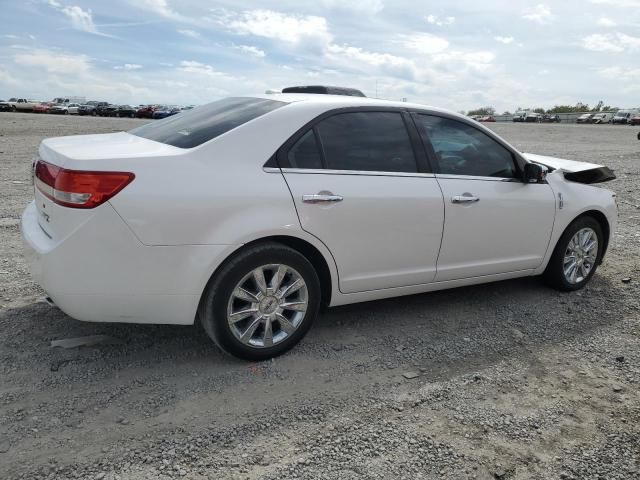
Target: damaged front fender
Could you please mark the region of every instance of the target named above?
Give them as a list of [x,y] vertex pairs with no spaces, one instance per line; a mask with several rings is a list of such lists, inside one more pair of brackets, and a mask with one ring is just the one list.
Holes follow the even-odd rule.
[[562,171],[566,180],[586,184],[600,183],[612,180],[616,178],[614,172],[608,167],[596,164],[575,161],[539,155],[524,153],[523,156],[529,161],[543,165],[549,168],[550,171],[558,170]]

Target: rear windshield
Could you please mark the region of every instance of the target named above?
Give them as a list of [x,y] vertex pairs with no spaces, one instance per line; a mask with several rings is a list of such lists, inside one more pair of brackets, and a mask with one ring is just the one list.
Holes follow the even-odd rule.
[[232,97],[189,110],[162,120],[153,121],[145,125],[129,131],[131,134],[159,142],[182,148],[192,148],[219,136],[245,123],[285,105],[287,103],[267,99],[243,97]]

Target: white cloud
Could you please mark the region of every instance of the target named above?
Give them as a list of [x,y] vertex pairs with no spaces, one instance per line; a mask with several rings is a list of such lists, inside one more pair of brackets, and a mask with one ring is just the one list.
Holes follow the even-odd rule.
[[18,53],[14,56],[14,60],[17,64],[28,67],[38,67],[43,68],[52,73],[62,73],[72,75],[86,73],[90,68],[90,59],[85,55],[78,55],[55,52],[44,50],[35,49],[27,52],[22,52]]
[[414,33],[416,34],[404,35],[399,36],[403,45],[407,48],[423,54],[432,54],[441,52],[449,47],[449,43],[446,39],[427,33]]
[[0,38],[14,39],[18,39],[19,37],[17,35],[11,34],[2,34],[4,35],[0,35]]
[[66,6],[61,10],[71,21],[72,25],[75,29],[95,34],[99,33],[93,21],[91,9],[85,10],[78,6]]
[[245,45],[238,45],[233,47],[238,50],[239,50],[244,53],[255,56],[261,58],[265,57],[266,56],[265,52],[257,47],[253,46]]
[[615,66],[598,69],[598,72],[601,76],[610,79],[622,80],[627,81],[636,81],[640,80],[640,68],[634,68]]
[[455,17],[451,16],[443,17],[439,17],[435,15],[431,14],[427,16],[426,15],[425,20],[430,24],[440,26],[445,26],[453,24],[455,21]]
[[179,69],[184,72],[191,73],[213,77],[224,77],[225,74],[216,70],[210,65],[205,64],[195,61],[181,61]]
[[182,16],[171,9],[168,4],[166,0],[137,0],[132,3],[136,6],[149,10],[159,15],[170,19],[179,20],[185,20]]
[[326,19],[318,16],[291,15],[269,10],[252,10],[236,14],[226,14],[219,18],[219,22],[238,35],[250,35],[279,40],[294,44],[305,42],[318,43],[323,46],[329,43],[332,39]]
[[18,80],[13,77],[8,71],[1,69],[0,70],[0,84],[13,85],[15,85],[19,84]]
[[125,70],[129,71],[134,70],[138,70],[144,68],[139,64],[134,64],[126,63],[123,65],[114,66],[113,68],[117,70]]
[[356,46],[331,44],[329,45],[325,56],[330,61],[345,68],[351,69],[355,68],[371,74],[373,68],[378,69],[386,74],[403,78],[415,78],[417,71],[415,63],[410,59],[392,54],[368,51]]
[[618,53],[623,52],[626,50],[634,50],[640,48],[640,37],[635,37],[621,33],[609,34],[593,34],[583,38],[582,43],[583,48],[590,51],[599,52],[609,52]]
[[552,22],[554,18],[550,8],[544,4],[537,4],[534,8],[527,11],[523,16],[523,18],[532,21],[542,24],[547,24]]
[[324,8],[340,10],[348,10],[360,13],[369,14],[375,14],[381,11],[384,7],[382,0],[352,0],[348,1],[340,0],[321,0],[321,4]]
[[602,27],[606,27],[608,28],[617,26],[616,22],[610,19],[605,17],[602,17],[597,20],[597,25]]
[[[433,59],[435,63],[448,64],[461,67],[468,68],[478,71],[482,71],[491,68],[496,57],[494,53],[489,51],[474,51],[470,52],[454,51],[447,51],[434,55]],[[457,73],[462,73],[457,68],[456,69]]]
[[188,29],[178,29],[177,32],[182,35],[192,38],[196,39],[201,38],[201,34],[196,31]]
[[619,7],[640,7],[640,0],[590,0],[590,2],[596,4],[613,5]]
[[494,39],[496,41],[505,44],[505,45],[510,44],[514,41],[514,37],[508,36],[510,37],[502,36],[495,36]]

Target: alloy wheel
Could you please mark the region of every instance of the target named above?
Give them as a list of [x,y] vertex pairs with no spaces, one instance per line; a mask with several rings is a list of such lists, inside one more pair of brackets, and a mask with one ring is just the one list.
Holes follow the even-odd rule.
[[303,277],[293,268],[283,264],[268,264],[255,269],[243,277],[233,290],[227,306],[227,321],[231,331],[237,340],[246,345],[255,348],[268,348],[280,343],[295,332],[304,319],[308,306],[308,289]]
[[592,229],[587,227],[579,230],[570,240],[565,251],[563,262],[563,271],[566,281],[572,284],[576,284],[585,280],[595,265],[598,252],[598,238],[596,232]]

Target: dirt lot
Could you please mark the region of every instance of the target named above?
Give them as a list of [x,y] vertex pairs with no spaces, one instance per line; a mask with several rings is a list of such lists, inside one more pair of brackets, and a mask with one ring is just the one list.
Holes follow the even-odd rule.
[[[323,315],[299,347],[277,360],[250,365],[221,355],[198,327],[91,324],[75,321],[42,301],[43,293],[31,282],[21,251],[18,218],[32,194],[28,167],[40,140],[50,136],[117,131],[142,123],[137,120],[61,117],[0,113],[0,479],[51,479],[333,479],[416,478],[479,479],[626,479],[640,478],[640,144],[632,127],[508,124],[491,126],[523,151],[603,163],[615,169],[618,179],[606,185],[619,193],[620,221],[614,244],[590,285],[581,292],[566,294],[547,289],[535,278],[518,280],[338,308]],[[50,348],[50,340],[104,333],[120,340],[120,344],[67,350]],[[412,380],[402,376],[409,372],[420,374]]]

